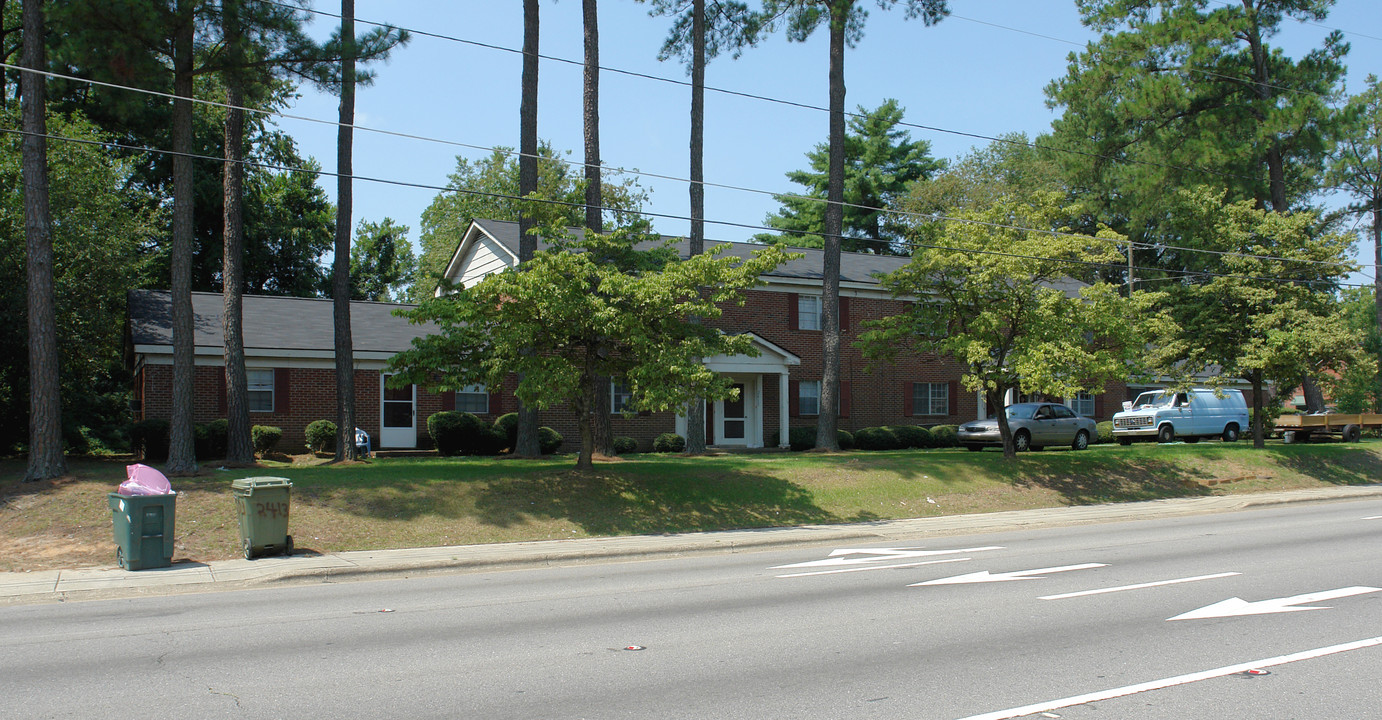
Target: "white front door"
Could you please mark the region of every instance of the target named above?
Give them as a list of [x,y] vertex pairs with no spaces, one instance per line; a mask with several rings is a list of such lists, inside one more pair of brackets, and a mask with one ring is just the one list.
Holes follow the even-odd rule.
[[416,411],[416,388],[413,384],[402,388],[391,388],[386,384],[390,375],[381,373],[381,421],[380,436],[377,440],[376,447],[409,449],[417,447]]
[[738,398],[716,401],[714,416],[714,444],[725,446],[741,446],[756,447],[761,445],[761,430],[758,425],[761,415],[758,409],[759,399],[759,379],[755,377],[736,378],[732,386],[738,391]]

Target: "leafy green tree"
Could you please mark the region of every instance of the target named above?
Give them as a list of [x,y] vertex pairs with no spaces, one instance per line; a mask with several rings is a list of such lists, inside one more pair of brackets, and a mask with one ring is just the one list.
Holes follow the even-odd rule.
[[[437,196],[422,214],[418,271],[409,294],[410,300],[417,302],[433,293],[471,222],[476,219],[518,221],[523,206],[519,184],[519,160],[510,148],[500,147],[482,160],[474,161],[458,156],[455,171],[449,176],[447,190]],[[584,224],[584,180],[576,175],[550,144],[544,141],[538,148],[536,197],[550,202],[545,213],[556,213],[556,221],[563,227],[578,227]],[[621,183],[607,183],[603,190],[605,206],[617,209],[616,222],[628,223],[646,200],[646,193],[633,178]]]
[[[908,265],[885,278],[882,283],[898,298],[922,298],[897,315],[868,323],[860,342],[869,358],[884,359],[898,352],[933,353],[952,357],[966,366],[960,381],[967,390],[983,392],[992,408],[1003,408],[1008,390],[1014,390],[1070,397],[1081,391],[1100,393],[1108,380],[1125,378],[1142,356],[1148,339],[1169,335],[1165,319],[1150,311],[1156,297],[1140,292],[1130,299],[1120,296],[1115,285],[1093,279],[1092,265],[1120,261],[1115,245],[1123,239],[1105,227],[1095,237],[1076,233],[1060,223],[1080,210],[1065,206],[1061,194],[1039,190],[1022,199],[1001,196],[986,206],[960,210],[957,220],[945,222],[932,247],[919,248]],[[1016,457],[1013,437],[1005,412],[997,413],[1006,458]]]
[[1353,269],[1348,261],[1352,239],[1344,235],[1322,231],[1318,215],[1309,212],[1279,213],[1258,209],[1252,201],[1224,202],[1224,193],[1203,188],[1176,192],[1175,216],[1179,233],[1195,239],[1200,247],[1223,253],[1218,274],[1194,277],[1168,288],[1168,307],[1192,343],[1185,368],[1192,371],[1218,365],[1226,375],[1250,380],[1254,396],[1254,446],[1264,447],[1262,420],[1267,386],[1295,387],[1306,378],[1318,379],[1328,370],[1338,370],[1367,360],[1360,351],[1363,339],[1338,310],[1333,292],[1334,284]]
[[[844,198],[842,251],[897,255],[911,254],[897,223],[886,209],[906,194],[911,183],[931,178],[944,167],[944,162],[930,156],[930,142],[911,140],[908,130],[899,127],[904,111],[896,100],[888,99],[871,112],[860,106],[857,114],[849,119],[845,139]],[[823,232],[828,186],[828,144],[820,144],[807,155],[811,169],[788,172],[787,178],[807,189],[802,195],[775,195],[782,208],[765,219],[766,225],[785,231],[784,240],[795,246],[824,247]],[[773,235],[758,235],[756,240],[774,239]]]
[[275,170],[254,167],[246,173],[244,219],[245,247],[242,282],[243,291],[256,294],[308,297],[318,295],[328,273],[320,261],[333,245],[335,209],[317,182],[319,163],[313,159],[300,157],[288,136],[274,133],[267,137],[257,153],[276,166],[295,169]]
[[513,372],[521,378],[516,393],[520,400],[539,409],[564,403],[578,418],[581,452],[576,467],[590,468],[594,439],[589,418],[589,384],[597,376],[624,378],[631,388],[633,410],[678,411],[693,397],[724,398],[731,394],[729,379],[705,368],[698,358],[753,352],[749,336],[723,334],[707,325],[687,322],[686,317],[718,318],[721,303],[742,303],[742,291],[762,284],[761,276],[789,258],[783,250],[769,246],[745,260],[720,256],[717,250],[679,261],[670,245],[638,252],[634,244],[657,239],[642,231],[622,227],[605,236],[587,232],[580,241],[561,241],[562,226],[548,226],[544,234],[557,247],[539,252],[519,269],[493,274],[474,286],[429,299],[407,315],[413,322],[434,322],[438,329],[389,362],[400,383],[417,383],[448,390],[479,382],[498,387]]
[[[150,283],[149,268],[141,250],[162,232],[163,217],[145,203],[138,189],[129,183],[135,169],[122,157],[97,144],[109,138],[84,119],[50,113],[46,121],[49,134],[83,140],[88,143],[51,142],[46,161],[52,177],[49,192],[52,227],[54,306],[53,326],[60,341],[61,426],[68,448],[81,451],[85,437],[103,437],[112,447],[119,442],[108,432],[128,421],[128,385],[123,374],[122,340],[126,290]],[[6,438],[0,452],[14,452],[29,428],[25,242],[22,194],[15,191],[0,193],[0,438]],[[13,134],[0,135],[0,186],[16,190],[21,187],[20,136]],[[14,127],[18,122],[18,108],[0,110],[0,122]]]
[[1374,278],[1373,296],[1376,325],[1382,325],[1382,89],[1376,75],[1368,75],[1364,92],[1351,97],[1343,109],[1343,121],[1338,143],[1330,161],[1326,184],[1349,193],[1356,201],[1348,207],[1350,211],[1360,215],[1366,213],[1371,215],[1371,236],[1374,252],[1372,269]]
[[[823,23],[829,30],[828,52],[829,122],[826,206],[821,226],[823,239],[822,294],[822,374],[820,403],[823,408],[838,408],[840,365],[839,285],[841,243],[843,238],[843,204],[845,200],[845,85],[844,62],[846,46],[856,44],[862,37],[867,11],[858,0],[765,0],[762,10],[770,28],[784,21],[789,41],[803,42]],[[937,23],[949,13],[947,0],[904,0],[906,18],[921,17],[926,25]],[[839,450],[834,411],[819,415],[816,447],[831,451]],[[886,9],[895,6],[898,0],[877,0],[877,6]]]
[[1338,307],[1348,327],[1364,339],[1360,351],[1368,361],[1350,363],[1326,380],[1333,400],[1340,412],[1382,412],[1382,375],[1378,371],[1378,358],[1382,357],[1382,336],[1375,312],[1374,290],[1364,287],[1346,289],[1342,291]]
[[380,222],[360,221],[356,229],[356,236],[351,249],[351,299],[390,302],[402,301],[406,288],[415,272],[416,259],[410,244],[407,240],[408,227],[395,224],[394,220],[387,218]]
[[1053,124],[1052,144],[1066,152],[1060,154],[1070,187],[1103,205],[1094,209],[1099,218],[1145,247],[1136,264],[1173,270],[1212,269],[1214,257],[1165,248],[1185,245],[1169,232],[1172,189],[1206,185],[1227,189],[1229,201],[1249,200],[1280,213],[1298,208],[1316,191],[1328,144],[1331,116],[1327,100],[1338,92],[1344,73],[1343,57],[1349,48],[1338,31],[1328,35],[1319,47],[1294,60],[1270,43],[1287,21],[1318,22],[1325,19],[1333,0],[1245,0],[1233,3],[1208,3],[1201,0],[1085,0],[1079,4],[1083,23],[1104,34],[1072,58],[1067,73],[1047,86],[1048,104],[1064,112]]

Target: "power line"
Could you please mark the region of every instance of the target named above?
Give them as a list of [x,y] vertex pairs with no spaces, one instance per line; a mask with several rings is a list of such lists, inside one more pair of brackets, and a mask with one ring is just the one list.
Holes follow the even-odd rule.
[[[316,118],[198,98],[182,98],[169,93],[46,71],[37,71],[1,62],[0,67],[109,88],[137,92],[172,100],[183,100],[223,109],[237,109],[262,115],[273,116],[338,127],[346,127],[338,121]],[[1127,245],[1132,248],[1173,250],[1184,252],[1344,267],[1349,264],[1326,261],[1301,260],[1276,256],[1239,253],[1153,243],[1120,242],[1116,240],[1072,233],[1049,232],[1054,236],[1067,236],[1096,240],[1115,245]],[[841,207],[885,214],[897,217],[935,222],[949,221],[980,225],[998,229],[1032,231],[1023,227],[933,213],[920,213],[846,202]],[[425,136],[354,125],[350,125],[353,129],[396,137],[522,157],[523,153],[505,148],[484,146]],[[828,201],[824,198],[717,183],[701,182],[702,186],[770,196],[776,199],[794,199],[823,204]],[[690,183],[689,179],[615,167],[601,167],[615,173]],[[718,221],[723,225],[781,233],[794,232],[780,228]],[[467,193],[465,190],[381,179],[377,182]],[[106,143],[111,146],[143,152],[158,152],[174,154],[174,151]],[[584,163],[556,158],[548,158],[572,167],[585,167]],[[310,172],[300,168],[283,168],[264,166],[275,169],[287,169]],[[686,220],[690,218],[666,215],[669,219]],[[657,213],[643,213],[658,218]],[[195,156],[212,160],[208,156]]]
[[[586,204],[549,199],[527,198],[501,193],[491,193],[359,175],[344,176],[335,172],[247,160],[241,160],[240,165],[284,172],[300,172],[322,177],[348,177],[353,180],[510,200],[518,202],[532,202],[582,209]],[[184,157],[224,164],[226,160],[220,157],[137,146],[121,143],[50,134],[36,134],[17,129],[0,127],[0,133],[22,136],[39,136],[47,139],[86,145],[118,148],[132,151]],[[910,242],[913,249],[928,249],[1029,260],[1046,261],[1081,266],[1122,270],[1127,266],[1123,263],[1103,262],[1010,253],[988,250],[954,248],[949,246]],[[1330,281],[1293,278],[1246,276],[1234,274],[1183,270],[1162,270],[1154,268],[1135,268],[1158,272],[1179,273],[1191,277],[1219,277],[1261,281],[1298,283],[1331,287],[1367,287],[1371,286]],[[638,210],[628,210],[602,206],[602,210],[651,218],[689,220],[689,217]],[[707,223],[745,229],[776,230],[765,226],[710,219],[704,219]],[[1012,226],[1008,228],[1048,235],[1065,235],[1087,239],[1097,239],[1089,236]],[[714,242],[734,243],[710,239]],[[954,221],[967,222],[956,217]]]

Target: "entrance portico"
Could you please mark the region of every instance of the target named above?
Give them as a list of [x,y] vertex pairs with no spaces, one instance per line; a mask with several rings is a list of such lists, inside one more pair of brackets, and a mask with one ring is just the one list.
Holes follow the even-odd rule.
[[[766,384],[776,381],[776,391],[779,447],[789,447],[789,367],[800,365],[800,358],[753,333],[749,333],[758,355],[714,356],[703,361],[708,369],[727,376],[739,392],[738,399],[716,400],[707,407],[707,445],[763,448],[767,435],[764,427],[765,411],[764,400]],[[688,421],[683,414],[676,417],[676,432],[685,438]]]

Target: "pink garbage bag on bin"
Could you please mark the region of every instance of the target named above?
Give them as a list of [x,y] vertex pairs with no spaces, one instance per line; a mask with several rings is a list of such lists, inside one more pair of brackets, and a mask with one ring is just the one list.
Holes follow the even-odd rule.
[[153,495],[168,494],[172,492],[170,482],[162,473],[154,468],[141,464],[127,465],[127,480],[119,486],[118,493],[127,496]]

